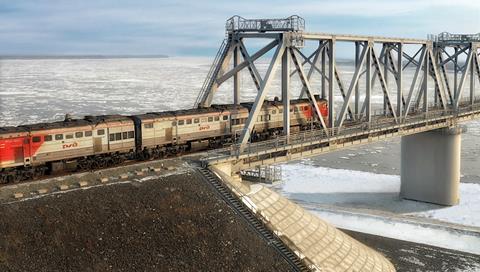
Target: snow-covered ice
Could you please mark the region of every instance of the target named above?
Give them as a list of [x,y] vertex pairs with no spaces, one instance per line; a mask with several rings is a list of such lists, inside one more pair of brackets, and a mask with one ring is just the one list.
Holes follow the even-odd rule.
[[366,172],[355,171],[317,167],[306,164],[287,164],[282,166],[282,171],[285,183],[282,189],[287,193],[334,193],[339,192],[343,193],[356,192],[395,192],[399,191],[400,186],[398,177],[391,175],[374,174]]
[[[446,207],[414,201],[403,200],[398,197],[400,186],[400,177],[395,175],[388,175],[366,172],[318,167],[308,164],[308,160],[303,163],[287,164],[282,166],[284,183],[279,190],[291,199],[298,202],[324,219],[342,228],[410,241],[451,248],[476,254],[480,254],[480,184],[473,184],[461,183],[460,188],[460,204],[452,207]],[[444,224],[438,224],[430,220],[423,224],[419,218],[428,218],[471,227],[479,232],[465,232],[453,230]]]
[[[446,207],[406,200],[400,200],[396,194],[400,189],[400,177],[396,175],[388,175],[357,171],[319,167],[306,164],[287,164],[282,167],[285,183],[282,188],[282,191],[287,194],[328,194],[337,193],[338,197],[338,203],[349,200],[342,194],[349,193],[365,193],[368,198],[363,200],[368,204],[369,198],[372,202],[379,199],[371,196],[372,193],[396,193],[391,195],[391,198],[382,201],[390,201],[395,205],[413,205],[418,206],[418,210],[425,209],[422,207],[432,207],[432,209],[427,211],[404,213],[406,214],[426,217],[469,226],[480,227],[480,184],[476,184],[460,183],[460,202],[458,206]],[[321,198],[318,203],[322,203]]]

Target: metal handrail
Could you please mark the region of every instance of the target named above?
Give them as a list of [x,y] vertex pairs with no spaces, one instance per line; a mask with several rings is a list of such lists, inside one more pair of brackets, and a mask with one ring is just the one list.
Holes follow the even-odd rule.
[[431,34],[427,35],[427,39],[435,42],[480,42],[480,33],[472,34],[456,34],[445,32],[443,32],[437,35]]
[[256,32],[279,31],[296,31],[294,32],[304,31],[305,27],[305,21],[301,16],[293,15],[287,18],[277,19],[246,19],[240,16],[236,15],[226,21],[226,33],[237,32]]
[[[356,125],[339,128],[330,128],[326,131],[323,129],[314,129],[305,131],[287,136],[278,136],[277,138],[260,142],[250,143],[243,147],[239,144],[234,144],[226,148],[213,150],[208,152],[207,160],[217,160],[234,156],[235,157],[242,155],[248,155],[248,157],[258,156],[262,152],[274,149],[277,150],[286,148],[287,146],[302,145],[321,140],[328,139],[335,136],[340,136],[351,135],[355,133],[364,133],[369,131],[387,128],[397,124],[394,118],[385,116],[382,109],[382,114],[378,114],[372,115],[372,119],[370,123],[361,123]],[[434,105],[429,105],[429,111],[424,112],[422,107],[413,108],[410,114],[404,117],[402,125],[407,125],[424,120],[430,120],[441,117],[461,114],[480,110],[480,105],[470,105],[461,107],[457,110],[451,109],[444,110]]]
[[209,88],[210,86],[211,88],[212,77],[214,74],[219,61],[224,52],[225,48],[227,44],[227,39],[224,39],[219,49],[209,70],[199,93],[196,99],[193,107],[196,108],[200,103],[203,99]]

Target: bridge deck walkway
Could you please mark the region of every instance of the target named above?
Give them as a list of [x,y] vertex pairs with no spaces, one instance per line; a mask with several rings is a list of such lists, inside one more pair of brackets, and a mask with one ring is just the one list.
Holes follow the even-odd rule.
[[216,164],[230,162],[241,161],[249,167],[282,162],[294,159],[298,156],[305,157],[317,155],[344,147],[363,144],[388,138],[418,133],[450,126],[460,122],[471,120],[480,117],[480,105],[467,105],[463,104],[456,110],[442,110],[432,107],[427,113],[414,110],[400,123],[396,123],[394,119],[383,115],[374,115],[370,124],[359,121],[351,122],[345,127],[341,129],[335,128],[328,131],[321,129],[314,129],[293,134],[288,137],[282,136],[269,140],[251,143],[243,146],[236,144],[223,148],[210,151],[202,160],[205,164]]

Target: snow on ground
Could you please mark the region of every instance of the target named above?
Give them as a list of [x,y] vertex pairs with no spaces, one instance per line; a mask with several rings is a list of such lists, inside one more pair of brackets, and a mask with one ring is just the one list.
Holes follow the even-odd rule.
[[[461,183],[460,188],[460,204],[452,207],[446,207],[414,201],[403,200],[398,197],[400,186],[400,177],[395,175],[385,175],[366,172],[310,166],[308,159],[304,163],[288,164],[282,166],[284,182],[279,190],[289,198],[301,204],[324,219],[339,227],[398,239],[450,248],[473,253],[480,254],[480,232],[468,232],[457,231],[451,228],[446,224],[423,224],[417,220],[408,220],[409,217],[417,218],[426,217],[451,223],[473,227],[473,229],[480,228],[480,184],[471,184]],[[371,210],[373,212],[357,212],[347,212],[344,208],[359,208]],[[403,217],[395,218],[394,214],[408,215],[407,219]],[[393,216],[383,217],[390,214]]]
[[[410,210],[418,209],[423,211],[402,213],[406,214],[427,217],[448,222],[470,226],[480,227],[480,184],[471,184],[461,183],[460,188],[460,204],[456,206],[447,207],[406,200],[399,200],[398,195],[400,188],[400,177],[395,175],[385,175],[366,172],[318,167],[306,164],[286,164],[282,168],[285,183],[282,187],[282,191],[287,194],[306,194],[329,195],[338,196],[337,201],[340,204],[348,202],[348,194],[357,195],[365,192],[366,198],[361,201],[357,201],[357,204],[366,205],[373,207],[377,204],[390,204],[398,206],[396,211],[402,211],[401,206],[414,206]],[[374,195],[375,193],[384,194],[389,197],[383,197],[382,201],[392,203],[378,203],[378,197]],[[317,203],[326,204],[332,204],[332,202],[324,203],[319,198]],[[431,210],[424,210],[430,206]]]

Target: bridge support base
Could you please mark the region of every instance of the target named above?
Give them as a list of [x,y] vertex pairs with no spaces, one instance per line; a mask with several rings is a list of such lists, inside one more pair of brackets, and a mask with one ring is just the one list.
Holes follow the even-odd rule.
[[450,206],[458,204],[459,200],[460,167],[461,149],[461,134],[465,129],[461,127],[451,127],[402,137],[401,144],[401,184],[400,197],[408,199]]

